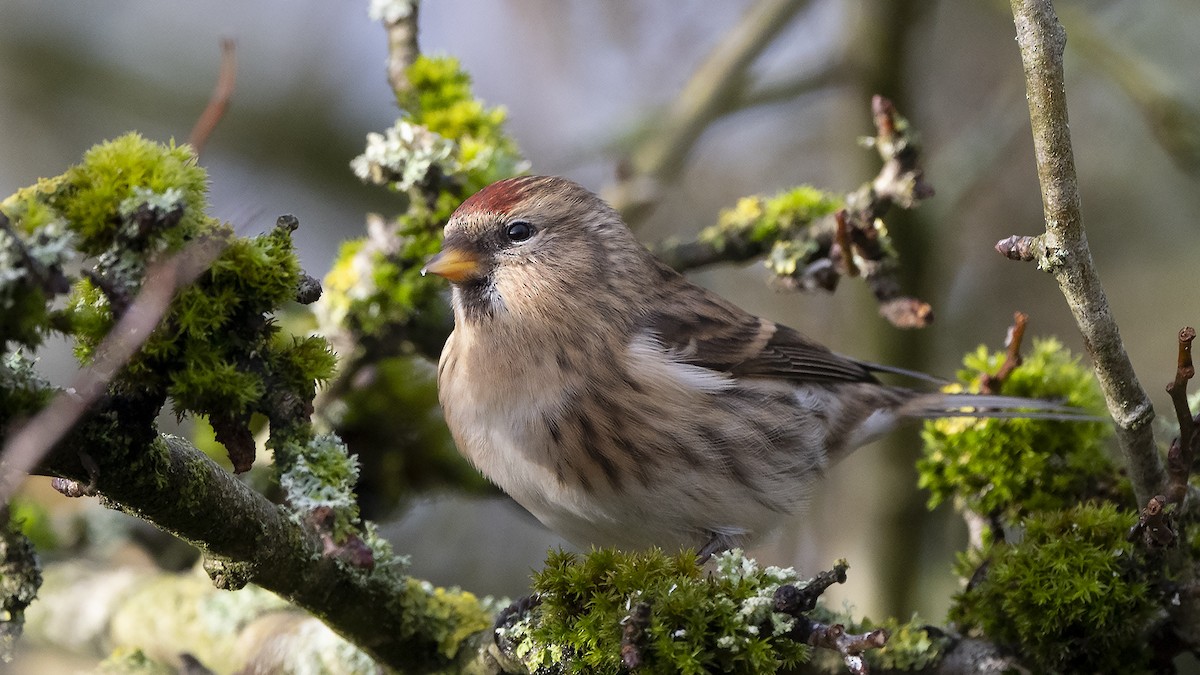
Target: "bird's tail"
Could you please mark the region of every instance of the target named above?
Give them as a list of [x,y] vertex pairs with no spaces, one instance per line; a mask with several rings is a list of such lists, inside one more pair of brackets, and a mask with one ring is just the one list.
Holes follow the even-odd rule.
[[1086,422],[1107,421],[1105,417],[1099,417],[1084,410],[1065,405],[1059,401],[986,394],[954,393],[922,393],[907,399],[893,410],[898,417],[926,419],[957,417],[1004,419],[1029,419]]

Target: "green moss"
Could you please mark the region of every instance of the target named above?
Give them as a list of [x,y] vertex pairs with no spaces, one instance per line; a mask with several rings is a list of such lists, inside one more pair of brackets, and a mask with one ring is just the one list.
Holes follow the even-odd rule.
[[1024,539],[1014,545],[996,544],[987,553],[986,573],[972,587],[955,598],[950,618],[1001,643],[1011,645],[1032,662],[1038,672],[1144,672],[1148,667],[1149,652],[1147,637],[1160,612],[1144,573],[1146,563],[1133,545],[1125,537],[1136,516],[1107,504],[1077,506],[1066,510],[1031,516],[1025,523]]
[[792,569],[762,568],[736,550],[717,557],[718,572],[707,576],[687,551],[671,557],[660,552],[623,553],[608,549],[595,551],[582,558],[570,553],[552,551],[544,569],[535,575],[534,590],[540,594],[541,604],[533,610],[533,621],[519,622],[511,631],[521,638],[518,654],[531,670],[559,665],[574,673],[621,673],[621,639],[633,606],[644,603],[649,606],[649,618],[640,641],[643,663],[638,673],[769,673],[807,661],[808,648],[783,637],[795,620],[772,610],[774,592],[780,585],[798,582]]
[[136,134],[128,134],[112,141],[95,146],[85,154],[82,163],[68,170],[50,199],[81,238],[80,249],[89,255],[99,255],[128,233],[129,217],[138,203],[157,200],[159,206],[170,205],[183,211],[178,227],[149,235],[154,239],[162,237],[171,242],[167,249],[175,249],[191,234],[200,229],[205,218],[207,181],[206,172],[196,164],[195,156],[189,147],[153,143]]
[[[1108,423],[1022,419],[1004,420],[959,417],[934,420],[925,424],[922,436],[925,443],[924,456],[918,463],[921,486],[931,491],[930,507],[949,499],[977,513],[1003,515],[1011,519],[1032,511],[1060,509],[1114,488],[1117,481],[1115,467],[1105,452],[1105,443],[1112,432]],[[1012,372],[999,394],[1063,401],[1067,405],[1102,415],[1102,397],[1091,371],[1056,340],[1035,340],[1031,354]],[[982,347],[964,358],[964,369],[959,374],[960,384],[951,391],[978,391],[983,373],[997,373],[1005,356]]]
[[702,231],[699,238],[720,248],[728,244],[730,240],[746,241],[761,244],[797,237],[812,222],[837,210],[842,204],[841,198],[809,186],[800,186],[770,197],[758,196],[745,197],[739,200],[734,208],[722,211],[716,224]]

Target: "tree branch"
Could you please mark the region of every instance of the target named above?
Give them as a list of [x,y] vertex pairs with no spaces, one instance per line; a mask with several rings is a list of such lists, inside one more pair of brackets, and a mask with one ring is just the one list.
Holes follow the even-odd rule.
[[1063,58],[1066,36],[1049,0],[1010,0],[1024,69],[1038,170],[1046,221],[1045,248],[1038,265],[1053,273],[1081,331],[1113,419],[1138,503],[1143,504],[1160,491],[1164,482],[1164,470],[1153,440],[1151,424],[1154,414],[1148,396],[1137,380],[1097,273],[1084,232],[1077,181],[1069,131],[1063,72]]
[[[93,477],[74,451],[74,443],[63,443],[50,455],[44,468],[54,474],[81,481],[95,478],[100,497],[111,506],[145,519],[227,562],[209,566],[217,585],[234,589],[251,582],[272,591],[308,611],[382,663],[411,672],[433,672],[452,666],[455,653],[463,660],[479,659],[478,649],[446,649],[448,635],[454,634],[459,617],[453,612],[427,611],[436,601],[434,588],[399,574],[396,560],[380,557],[372,570],[357,568],[325,554],[320,534],[289,516],[283,508],[272,503],[181,438],[163,434],[144,445],[122,445],[118,435],[87,434],[91,452],[102,463]],[[139,458],[133,466],[120,466],[131,457]],[[110,408],[99,415],[115,414]]]

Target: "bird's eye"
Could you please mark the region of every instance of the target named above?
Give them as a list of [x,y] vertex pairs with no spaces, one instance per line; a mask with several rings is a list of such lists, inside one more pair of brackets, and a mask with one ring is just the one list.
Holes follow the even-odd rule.
[[507,227],[505,233],[507,237],[510,241],[519,243],[527,240],[532,237],[535,231],[533,225],[526,221],[519,220],[511,222]]

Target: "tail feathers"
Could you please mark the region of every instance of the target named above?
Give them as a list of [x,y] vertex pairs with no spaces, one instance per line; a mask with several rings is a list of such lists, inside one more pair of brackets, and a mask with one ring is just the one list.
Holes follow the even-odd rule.
[[954,417],[965,417],[999,419],[1026,419],[1089,422],[1107,421],[1106,417],[1099,417],[1080,409],[1064,405],[1058,401],[985,394],[919,394],[897,407],[894,412],[899,416],[922,419],[930,419]]

